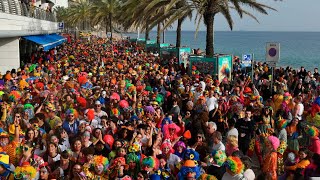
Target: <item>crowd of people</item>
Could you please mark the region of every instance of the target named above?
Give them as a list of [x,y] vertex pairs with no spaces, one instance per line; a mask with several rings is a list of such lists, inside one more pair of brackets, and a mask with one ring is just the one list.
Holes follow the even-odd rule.
[[33,53],[29,62],[19,69],[14,69],[0,76],[1,115],[0,128],[0,179],[39,179],[43,180],[60,179],[80,180],[135,179],[168,180],[172,179],[187,180],[239,180],[310,179],[320,176],[320,149],[319,132],[317,127],[320,108],[319,87],[320,76],[316,68],[313,74],[302,67],[299,71],[289,67],[276,69],[271,87],[271,69],[264,63],[254,63],[252,78],[241,69],[239,58],[234,58],[233,63],[232,78],[219,81],[216,74],[203,74],[194,68],[185,68],[175,56],[169,60],[167,65],[162,63],[161,57],[145,52],[143,47],[126,40],[111,41],[93,36],[90,41],[74,40],[56,49],[46,52],[41,51]]

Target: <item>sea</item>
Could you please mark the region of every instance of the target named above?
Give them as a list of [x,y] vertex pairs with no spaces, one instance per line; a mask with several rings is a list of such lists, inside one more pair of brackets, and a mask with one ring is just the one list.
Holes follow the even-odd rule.
[[[265,61],[266,53],[266,42],[276,42],[280,43],[280,60],[276,67],[285,67],[290,66],[298,70],[302,65],[308,70],[313,71],[314,68],[319,67],[320,63],[320,32],[269,32],[239,31],[216,31],[214,35],[214,43],[215,53],[230,54],[241,57],[245,54],[254,54],[254,59],[258,61]],[[182,40],[181,45],[190,47],[195,49],[199,48],[203,51],[205,51],[206,39],[206,31],[200,31],[195,35],[195,31],[182,31]],[[176,37],[176,31],[166,31],[164,41],[171,44],[175,45]],[[150,39],[156,39],[156,31],[150,31]],[[125,34],[128,36],[136,38],[138,34]],[[140,34],[140,38],[144,38],[144,34]],[[161,42],[163,40],[161,36]]]

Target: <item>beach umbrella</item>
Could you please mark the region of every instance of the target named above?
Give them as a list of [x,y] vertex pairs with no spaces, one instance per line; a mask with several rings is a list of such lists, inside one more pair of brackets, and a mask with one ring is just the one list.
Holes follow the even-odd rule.
[[120,97],[118,93],[112,93],[111,97],[110,95],[110,100],[115,100],[113,99],[120,101]]

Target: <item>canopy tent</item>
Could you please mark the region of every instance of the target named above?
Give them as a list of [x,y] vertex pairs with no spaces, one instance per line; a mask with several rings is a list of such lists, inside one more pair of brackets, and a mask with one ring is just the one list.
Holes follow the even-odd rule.
[[45,52],[60,45],[66,41],[66,38],[62,36],[55,34],[51,34],[49,35],[44,35],[26,36],[22,37],[27,40],[31,41],[42,46]]

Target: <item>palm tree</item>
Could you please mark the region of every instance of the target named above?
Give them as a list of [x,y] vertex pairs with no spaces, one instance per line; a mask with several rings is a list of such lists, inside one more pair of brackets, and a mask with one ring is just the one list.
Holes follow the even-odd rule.
[[197,11],[197,15],[196,19],[198,22],[197,31],[201,20],[203,19],[204,23],[206,26],[206,55],[209,57],[213,57],[214,53],[214,21],[217,14],[221,13],[227,21],[229,26],[232,31],[233,28],[233,20],[229,10],[235,10],[242,19],[244,14],[254,19],[258,22],[257,18],[253,15],[247,11],[242,8],[245,7],[249,7],[263,14],[268,14],[266,10],[276,10],[268,6],[257,2],[254,0],[192,0],[192,2]]
[[82,23],[83,29],[85,29],[86,22],[87,22],[90,15],[90,11],[92,6],[92,3],[88,0],[77,0],[77,2],[74,2],[74,5],[67,9],[67,21],[71,23],[70,24],[74,26],[79,23]]
[[113,36],[112,34],[114,28],[113,27],[114,21],[115,23],[117,19],[115,18],[120,7],[120,1],[118,0],[96,0],[91,9],[92,19],[92,23],[95,25],[100,23],[105,22],[106,26],[106,32],[111,32],[111,40]]
[[[161,9],[161,13],[158,13],[157,19],[154,20],[151,26],[155,24],[163,23],[164,24],[161,30],[162,31],[166,29],[171,26],[174,22],[178,21],[176,34],[177,33],[176,43],[176,47],[180,47],[181,45],[181,27],[184,20],[188,17],[191,19],[192,15],[192,9],[190,5],[191,4],[188,4],[187,0],[166,0],[168,1],[162,0],[154,0],[146,7],[146,11],[148,12],[155,9]],[[157,32],[160,33],[162,32]]]

